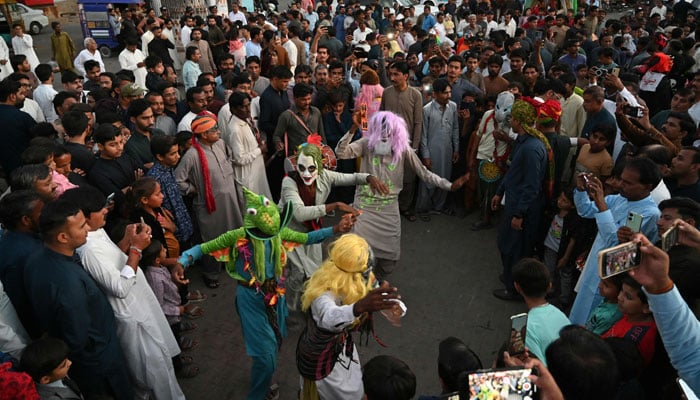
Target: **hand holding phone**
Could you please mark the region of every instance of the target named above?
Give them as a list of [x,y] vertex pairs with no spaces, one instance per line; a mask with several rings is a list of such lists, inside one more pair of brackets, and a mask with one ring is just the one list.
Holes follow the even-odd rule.
[[641,242],[628,242],[598,252],[598,259],[599,275],[601,279],[605,279],[611,276],[617,275],[638,267],[641,261]]
[[511,356],[515,356],[525,352],[525,343],[527,320],[527,313],[521,313],[510,317],[511,321],[511,327],[508,352]]
[[669,229],[662,235],[662,249],[667,253],[670,249],[670,248],[678,244],[678,238],[679,230],[678,225],[674,225]]
[[643,220],[643,219],[642,215],[634,212],[630,212],[627,217],[626,226],[636,233],[640,233]]

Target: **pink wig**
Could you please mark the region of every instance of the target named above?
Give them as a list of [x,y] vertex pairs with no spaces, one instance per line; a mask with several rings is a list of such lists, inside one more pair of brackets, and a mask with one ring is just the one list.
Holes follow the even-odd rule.
[[404,119],[396,114],[388,111],[378,111],[369,119],[367,138],[368,136],[368,147],[370,151],[373,151],[377,143],[383,140],[388,140],[391,144],[393,155],[392,163],[397,165],[405,151],[411,151],[409,136]]
[[383,93],[383,88],[380,84],[375,85],[363,84],[361,87],[360,92],[355,102],[355,109],[358,109],[358,105],[362,104],[366,104],[368,112],[367,115],[368,119],[378,111],[380,106],[381,100]]

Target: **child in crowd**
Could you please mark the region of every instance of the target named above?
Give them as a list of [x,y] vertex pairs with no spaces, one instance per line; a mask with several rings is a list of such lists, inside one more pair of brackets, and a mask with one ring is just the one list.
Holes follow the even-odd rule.
[[601,279],[598,288],[603,299],[599,305],[594,309],[586,323],[586,328],[590,331],[596,334],[601,335],[608,331],[615,323],[621,319],[623,315],[618,306],[618,297],[622,288],[622,275],[616,275],[605,279]]
[[[86,178],[84,177],[85,173],[80,174],[72,170],[72,155],[63,145],[56,145],[54,148],[53,156],[55,168],[55,172],[66,177],[72,184],[79,186],[87,184]],[[81,173],[81,170],[77,171]]]
[[622,283],[617,305],[623,316],[620,320],[613,325],[609,330],[602,335],[603,338],[614,337],[626,337],[632,339],[635,343],[643,358],[646,366],[650,364],[654,355],[656,344],[657,328],[648,303],[646,294],[642,290],[641,285],[636,281],[630,277],[625,275],[622,279]]
[[[181,301],[177,286],[172,280],[170,271],[161,263],[167,256],[165,247],[159,241],[154,239],[143,251],[140,265],[143,269],[147,280],[153,291],[167,319],[175,338],[180,345],[181,350],[189,350],[197,345],[197,341],[181,335],[182,332],[196,329],[196,324],[186,321],[182,321],[181,317],[185,311],[185,307],[180,305]],[[200,369],[194,365],[192,357],[177,354],[173,359],[173,365],[178,377],[183,378],[188,378],[196,376]]]
[[68,378],[68,372],[72,363],[68,358],[69,348],[62,340],[50,337],[43,337],[28,345],[24,351],[20,363],[20,368],[33,378],[37,391],[42,399],[83,399],[77,384]]
[[544,264],[538,260],[531,258],[524,258],[513,269],[513,278],[516,291],[523,297],[528,308],[525,343],[530,353],[539,359],[546,365],[545,349],[559,337],[559,331],[564,327],[571,324],[567,317],[556,307],[548,303],[545,297],[551,286],[550,276]]
[[582,146],[578,157],[576,161],[576,173],[587,172],[593,174],[603,182],[610,176],[613,168],[613,161],[612,157],[606,148],[614,141],[616,133],[615,126],[595,125],[589,139],[589,143]]
[[[559,257],[561,245],[561,241],[565,220],[570,213],[575,213],[575,206],[573,200],[573,191],[569,190],[564,190],[559,195],[557,199],[557,204],[558,212],[553,217],[547,234],[544,241],[544,257],[543,261],[549,272],[550,276],[554,276],[555,270],[562,267],[568,261],[568,257]],[[572,245],[571,241],[568,245]]]
[[36,138],[31,141],[32,145],[23,152],[21,157],[23,164],[27,165],[32,164],[46,164],[51,170],[52,181],[57,185],[56,191],[57,197],[61,195],[67,190],[77,187],[77,186],[70,182],[67,177],[61,174],[56,171],[56,165],[54,159],[54,153],[56,145],[52,143],[50,139],[46,138]]

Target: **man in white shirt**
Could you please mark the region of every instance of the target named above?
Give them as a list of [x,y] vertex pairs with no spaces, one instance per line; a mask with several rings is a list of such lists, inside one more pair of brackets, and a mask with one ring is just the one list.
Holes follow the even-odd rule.
[[364,20],[358,20],[358,27],[353,33],[353,37],[352,44],[355,45],[361,43],[366,42],[366,36],[373,31],[369,28],[368,28]]
[[514,37],[517,26],[516,21],[512,18],[512,14],[509,10],[504,16],[504,20],[498,26],[498,30],[504,30],[509,37]]
[[13,24],[13,31],[14,35],[12,39],[12,44],[15,54],[21,54],[26,56],[30,64],[32,72],[39,64],[39,60],[34,49],[33,40],[32,35],[25,34],[22,24]]
[[57,92],[53,87],[54,78],[51,65],[46,64],[40,64],[35,70],[37,77],[42,83],[34,90],[33,95],[34,100],[38,103],[47,122],[52,123],[58,118],[53,106],[53,100],[57,93]]
[[187,47],[187,46],[191,40],[191,30],[194,26],[194,21],[192,17],[188,15],[185,19],[185,25],[182,27],[181,32],[181,40],[183,47]]
[[493,20],[494,14],[493,10],[489,10],[486,14],[486,25],[485,36],[488,37],[491,31],[494,30],[498,30],[499,26],[497,22]]
[[229,20],[233,23],[236,21],[241,21],[242,25],[248,25],[246,17],[244,13],[240,11],[238,3],[234,1],[232,4],[232,9],[230,13],[229,14]]
[[76,68],[79,74],[84,76],[86,73],[84,66],[84,62],[91,60],[97,61],[100,65],[100,71],[106,71],[105,66],[102,59],[101,54],[97,49],[98,49],[96,41],[93,38],[89,37],[84,39],[84,44],[85,48],[77,55],[74,61],[75,68]]
[[126,44],[126,48],[119,55],[120,68],[133,71],[136,83],[142,88],[146,87],[145,81],[147,73],[145,66],[145,57],[141,51],[137,48],[138,44],[138,41],[133,39],[129,39]]
[[286,50],[290,61],[290,70],[294,73],[296,67],[298,62],[297,63],[298,56],[297,58],[298,53],[296,45],[289,39],[286,33],[282,33],[281,39],[282,43],[282,47]]

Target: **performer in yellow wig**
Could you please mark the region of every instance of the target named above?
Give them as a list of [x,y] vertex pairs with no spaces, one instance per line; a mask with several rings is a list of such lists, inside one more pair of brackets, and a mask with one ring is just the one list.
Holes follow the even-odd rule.
[[302,399],[359,399],[363,396],[362,373],[358,354],[353,342],[351,331],[360,329],[372,331],[371,312],[383,310],[392,310],[400,316],[404,311],[399,299],[398,290],[387,283],[377,287],[373,272],[374,258],[371,248],[363,238],[354,234],[345,234],[330,246],[328,257],[305,285],[305,291],[302,297],[302,311],[308,311],[307,326],[300,337],[297,348],[297,367],[304,380]]

